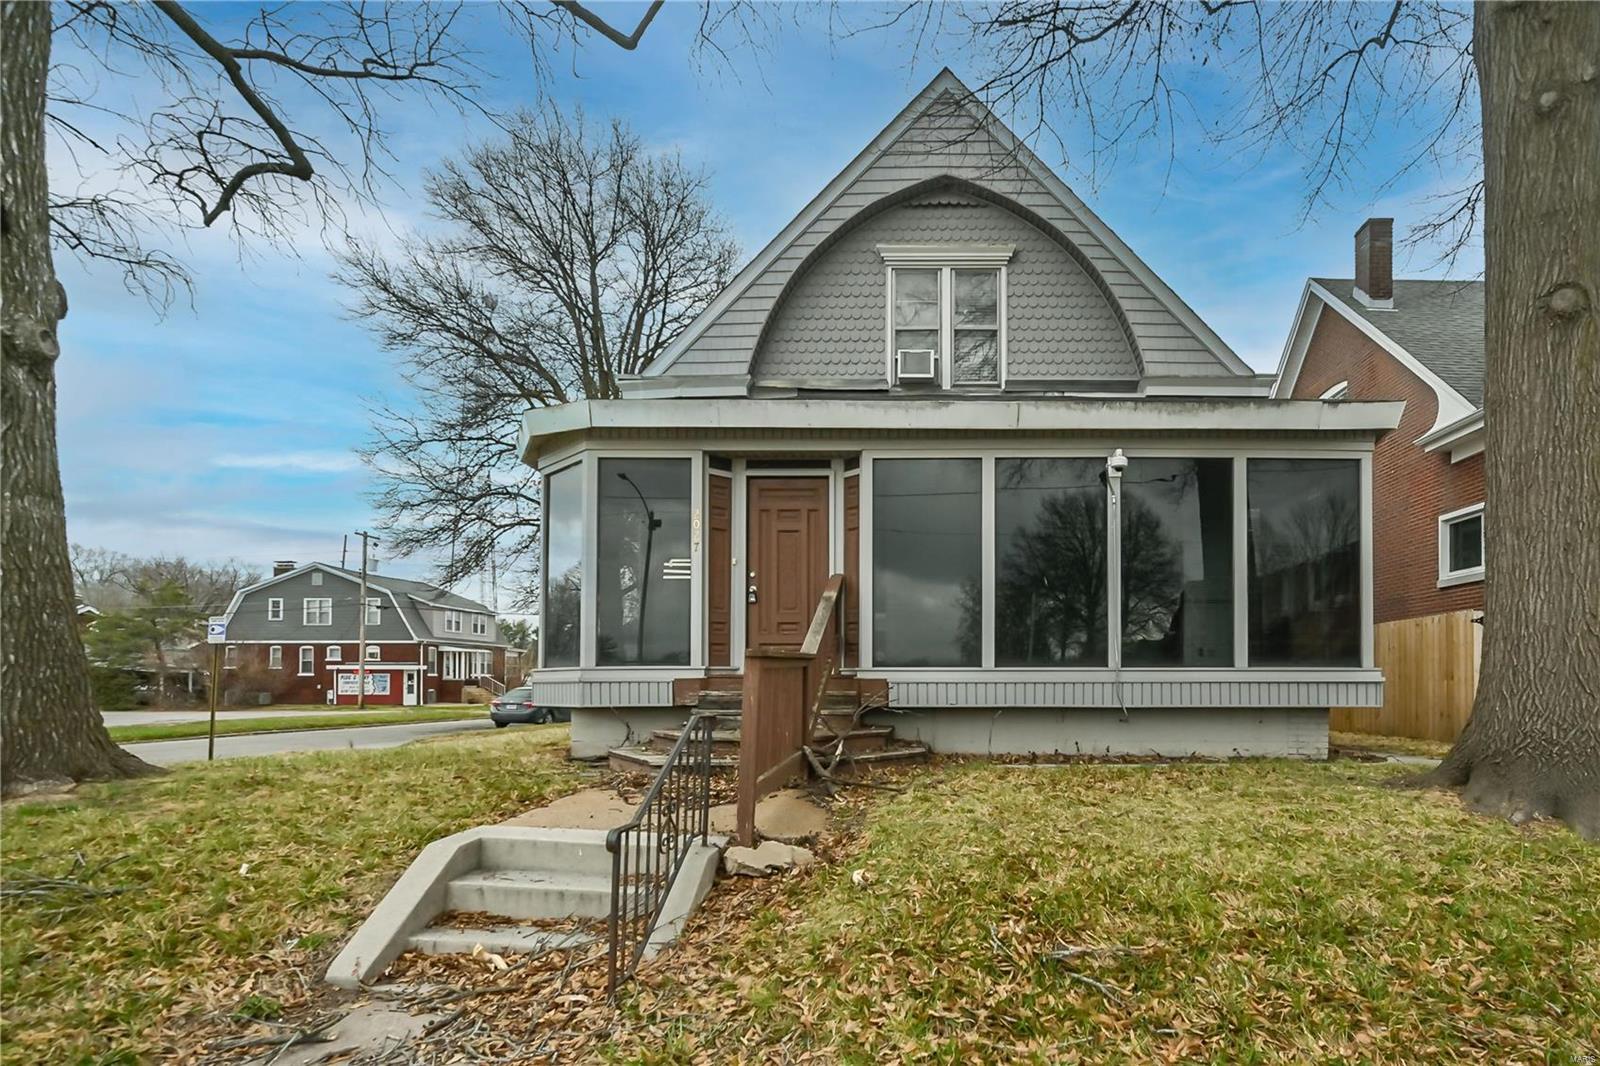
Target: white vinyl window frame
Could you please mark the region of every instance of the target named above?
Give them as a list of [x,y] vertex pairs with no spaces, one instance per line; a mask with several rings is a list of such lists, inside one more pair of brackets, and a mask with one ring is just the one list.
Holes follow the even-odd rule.
[[237,668],[238,662],[238,647],[235,645],[227,645],[224,650],[224,654],[223,663],[224,669],[233,669]]
[[427,663],[427,673],[431,676],[438,676],[439,672],[439,649],[435,646],[428,646],[426,655]]
[[328,645],[325,651],[325,661],[330,662],[338,662],[342,661],[342,650],[341,645]]
[[267,604],[267,621],[282,621],[284,617],[284,600],[280,597],[273,597],[268,599]]
[[381,646],[376,644],[368,644],[365,648],[365,652],[364,656],[366,661],[381,661]]
[[283,667],[283,649],[281,645],[271,645],[268,650],[268,669],[281,670]]
[[475,613],[471,615],[471,632],[475,635],[487,635],[488,629],[487,616],[482,614]]
[[1337,401],[1349,399],[1349,380],[1344,380],[1330,387],[1317,398],[1323,401]]
[[302,600],[302,623],[306,626],[332,626],[332,597],[307,597]]
[[447,608],[444,612],[443,625],[444,631],[448,633],[461,633],[463,629],[462,611]]
[[365,621],[367,625],[380,625],[382,621],[381,607],[382,603],[381,597],[368,597],[365,602]]
[[304,645],[299,648],[298,657],[298,676],[312,676],[315,671],[315,648],[311,645]]
[[[878,245],[877,249],[885,264],[885,328],[886,378],[892,384],[898,384],[897,377],[894,313],[897,270],[938,270],[940,323],[939,364],[936,386],[945,390],[953,388],[1005,388],[1007,377],[1008,324],[1008,262],[1014,250],[1014,245],[964,245],[942,246],[912,245]],[[989,382],[955,382],[954,377],[956,328],[954,321],[954,273],[961,270],[992,271],[997,274],[997,301],[995,329],[997,336],[996,378]]]
[[[1474,519],[1482,519],[1485,505],[1481,502],[1439,516],[1437,522],[1437,550],[1438,564],[1437,587],[1443,588],[1457,585],[1484,581],[1485,566],[1481,564],[1477,566],[1458,569],[1453,568],[1450,556],[1450,540],[1452,528],[1457,524]],[[1483,535],[1483,526],[1480,520],[1480,541]],[[1484,557],[1480,545],[1480,558]]]

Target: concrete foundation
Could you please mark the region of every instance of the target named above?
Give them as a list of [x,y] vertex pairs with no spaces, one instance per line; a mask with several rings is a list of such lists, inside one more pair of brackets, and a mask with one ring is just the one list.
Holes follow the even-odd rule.
[[645,744],[651,732],[658,729],[680,729],[688,719],[689,711],[679,708],[650,708],[629,707],[575,709],[571,712],[570,753],[574,759],[604,759],[610,749]]
[[1125,720],[1119,710],[1089,709],[1014,708],[1010,709],[947,709],[869,714],[871,724],[892,725],[898,738],[920,741],[940,753],[1005,755],[1098,754],[1234,757],[1283,756],[1325,760],[1328,750],[1328,715],[1326,709],[1130,708]]

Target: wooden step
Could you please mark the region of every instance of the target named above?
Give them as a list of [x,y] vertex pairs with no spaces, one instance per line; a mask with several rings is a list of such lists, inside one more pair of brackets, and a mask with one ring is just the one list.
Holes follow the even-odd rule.
[[[887,746],[893,735],[892,727],[861,727],[844,733],[845,751],[853,753],[880,750]],[[720,725],[712,734],[713,756],[737,757],[742,731],[736,726],[729,728]],[[681,730],[662,729],[653,731],[650,735],[647,746],[652,750],[664,753],[670,752],[681,734]],[[811,746],[816,750],[831,752],[841,735],[829,729],[821,729],[813,736]]]
[[[612,771],[622,773],[636,773],[657,774],[667,761],[667,753],[644,746],[611,748],[608,752],[608,762]],[[732,771],[737,769],[738,761],[737,756],[720,756],[713,754],[712,767],[713,771]]]
[[833,771],[835,775],[847,777],[878,766],[926,762],[932,751],[921,743],[898,741],[880,750],[851,753],[847,751]]

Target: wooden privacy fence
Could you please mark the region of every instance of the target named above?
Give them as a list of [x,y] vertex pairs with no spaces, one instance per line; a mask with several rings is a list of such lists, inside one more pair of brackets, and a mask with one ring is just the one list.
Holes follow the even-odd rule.
[[842,643],[840,638],[841,614],[837,609],[844,581],[842,574],[833,574],[825,585],[803,643],[798,647],[763,647],[750,649],[745,653],[736,812],[736,838],[741,845],[754,845],[756,801],[807,769],[804,748],[814,734],[829,680],[838,673]]
[[1385,675],[1385,701],[1382,708],[1333,708],[1330,715],[1330,729],[1451,742],[1464,727],[1470,715],[1477,686],[1481,645],[1481,626],[1474,621],[1479,611],[1465,610],[1382,623],[1375,626],[1375,662]]

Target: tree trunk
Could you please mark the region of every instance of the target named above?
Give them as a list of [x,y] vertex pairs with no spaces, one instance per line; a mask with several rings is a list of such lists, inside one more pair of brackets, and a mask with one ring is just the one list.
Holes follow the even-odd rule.
[[1478,4],[1473,51],[1481,85],[1484,138],[1486,305],[1486,599],[1482,675],[1472,719],[1430,782],[1461,787],[1470,805],[1520,821],[1539,816],[1561,817],[1585,837],[1600,838],[1600,67],[1600,3]]
[[86,658],[77,627],[56,444],[54,366],[59,350],[55,328],[65,313],[65,296],[55,278],[49,243],[44,114],[52,15],[50,4],[6,1],[0,4],[0,210],[0,287],[5,295],[0,330],[0,451],[3,455],[3,512],[0,516],[0,791],[10,794],[36,787],[155,771],[111,742],[92,700]]

